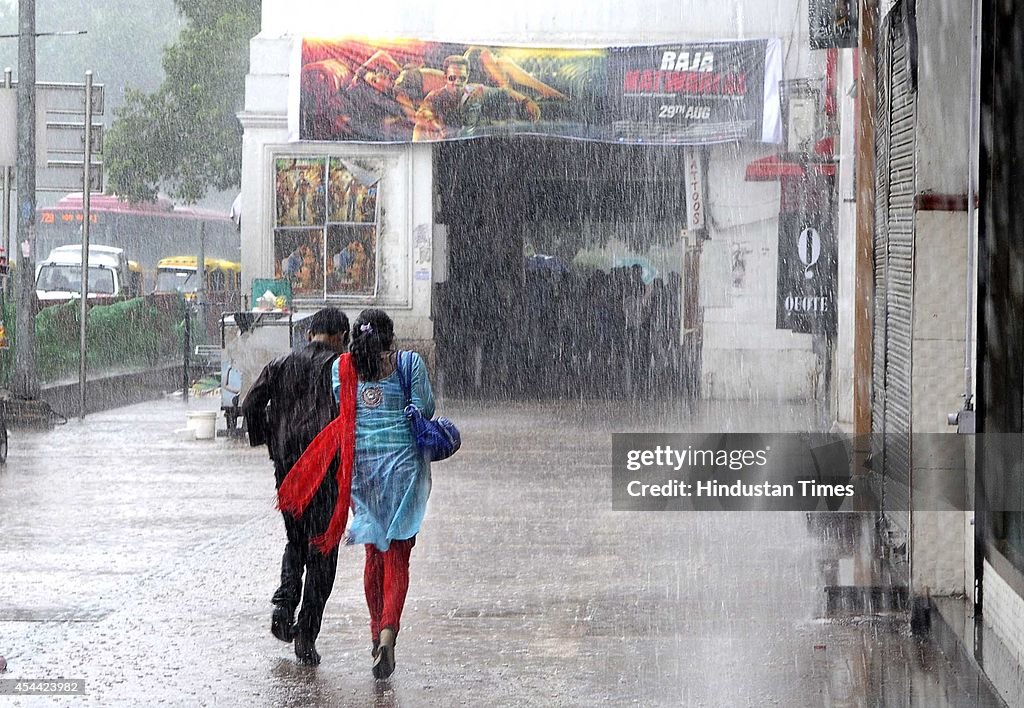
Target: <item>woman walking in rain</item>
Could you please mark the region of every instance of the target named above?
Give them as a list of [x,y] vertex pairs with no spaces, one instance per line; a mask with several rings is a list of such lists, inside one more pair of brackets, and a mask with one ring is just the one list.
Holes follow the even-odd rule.
[[409,560],[425,511],[431,484],[429,463],[419,452],[404,412],[408,403],[401,379],[410,382],[409,398],[427,418],[434,416],[434,400],[425,365],[421,357],[413,352],[400,354],[393,350],[394,332],[392,320],[381,309],[367,309],[360,314],[354,325],[350,353],[357,377],[355,455],[351,492],[353,518],[347,542],[365,545],[364,589],[370,616],[374,676],[379,679],[388,678],[395,669],[395,644],[409,583]]
[[[311,542],[325,553],[335,548],[344,534],[350,504],[353,515],[347,543],[365,545],[364,588],[370,616],[374,677],[387,679],[395,669],[395,643],[409,583],[409,557],[425,511],[431,483],[429,463],[419,452],[404,411],[410,401],[428,418],[434,416],[434,399],[425,366],[418,354],[392,351],[394,333],[392,320],[380,309],[363,310],[355,324],[349,353],[341,356],[332,371],[333,389],[339,404],[338,415],[306,448],[279,488],[278,503],[281,510],[300,517],[305,513],[336,455],[339,461],[335,469],[338,498],[326,530]],[[410,383],[407,399],[403,379]]]

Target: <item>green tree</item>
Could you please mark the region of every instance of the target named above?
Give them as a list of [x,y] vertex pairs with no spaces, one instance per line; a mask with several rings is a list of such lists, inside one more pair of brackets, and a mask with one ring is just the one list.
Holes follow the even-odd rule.
[[261,0],[174,0],[187,22],[176,43],[166,49],[163,56],[164,82],[154,94],[130,89],[105,142],[104,159],[108,190],[133,199],[153,198],[161,188],[180,200],[195,202],[212,189],[226,189],[240,184],[242,130],[235,114],[243,109],[245,77],[248,71],[248,41],[258,32]]

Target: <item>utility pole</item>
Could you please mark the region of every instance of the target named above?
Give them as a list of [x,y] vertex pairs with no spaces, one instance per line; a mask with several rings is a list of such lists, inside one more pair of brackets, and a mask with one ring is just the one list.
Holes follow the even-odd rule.
[[92,182],[91,177],[92,141],[92,94],[93,78],[92,71],[87,71],[85,77],[84,159],[83,166],[82,235],[81,239],[82,253],[82,261],[80,295],[80,338],[79,361],[79,417],[84,420],[86,413],[87,353],[88,299],[90,277],[89,264],[90,222],[90,210]]
[[[10,166],[2,166],[0,170],[2,174],[3,195],[2,208],[2,221],[4,257],[6,257],[8,266],[17,262],[11,248],[10,237],[10,220],[13,173]],[[4,88],[9,89],[13,86],[12,77],[12,70],[7,66],[4,70]],[[5,299],[11,295],[9,276],[2,276],[2,293]]]
[[36,206],[36,113],[35,94],[36,72],[36,43],[35,0],[19,0],[19,15],[17,105],[17,172],[16,181],[18,206],[17,235],[18,246],[9,257],[17,257],[17,295],[15,368],[11,383],[11,391],[17,398],[38,399],[40,388],[34,321],[34,258]]

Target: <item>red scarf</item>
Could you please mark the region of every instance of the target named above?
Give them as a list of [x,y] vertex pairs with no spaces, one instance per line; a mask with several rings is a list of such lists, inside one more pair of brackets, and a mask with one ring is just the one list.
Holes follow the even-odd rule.
[[338,360],[340,390],[339,414],[315,437],[289,471],[278,490],[278,508],[299,518],[303,514],[318,490],[334,457],[341,454],[336,474],[338,495],[330,522],[325,532],[310,540],[324,556],[338,546],[344,533],[351,499],[351,484],[354,459],[357,376],[350,354],[342,354]]

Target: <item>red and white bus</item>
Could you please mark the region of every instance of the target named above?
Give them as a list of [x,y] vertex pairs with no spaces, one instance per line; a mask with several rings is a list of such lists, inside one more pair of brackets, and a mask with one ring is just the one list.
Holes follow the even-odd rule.
[[[158,262],[164,257],[199,253],[201,233],[204,240],[203,249],[206,257],[240,261],[240,233],[227,213],[205,209],[178,207],[165,198],[143,203],[124,201],[116,196],[92,194],[90,200],[90,244],[123,248],[127,258],[138,263],[143,268],[146,292],[153,290]],[[35,258],[41,258],[59,246],[81,243],[81,229],[83,221],[82,193],[73,193],[61,198],[55,206],[38,208]]]

